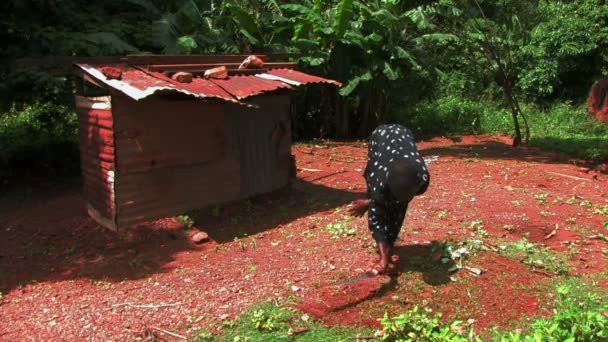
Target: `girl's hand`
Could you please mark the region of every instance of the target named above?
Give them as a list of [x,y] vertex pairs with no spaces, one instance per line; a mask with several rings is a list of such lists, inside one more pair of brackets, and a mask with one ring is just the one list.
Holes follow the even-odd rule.
[[367,199],[362,199],[354,201],[349,205],[348,211],[349,215],[357,217],[359,217],[363,216],[368,209],[369,205],[369,200]]

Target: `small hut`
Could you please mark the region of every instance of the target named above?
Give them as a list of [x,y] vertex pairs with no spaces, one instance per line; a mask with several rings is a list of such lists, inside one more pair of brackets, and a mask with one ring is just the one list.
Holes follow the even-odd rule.
[[[285,186],[295,173],[295,166],[291,150],[291,133],[290,112],[293,89],[311,83],[340,83],[293,70],[295,63],[281,63],[273,62],[256,65],[255,69],[243,68],[242,62],[247,56],[128,56],[115,63],[74,65],[78,86],[75,103],[79,119],[81,160],[86,206],[89,215],[102,225],[113,230],[120,230],[141,222],[178,214],[193,209],[270,192]],[[264,61],[268,56],[256,55]]]

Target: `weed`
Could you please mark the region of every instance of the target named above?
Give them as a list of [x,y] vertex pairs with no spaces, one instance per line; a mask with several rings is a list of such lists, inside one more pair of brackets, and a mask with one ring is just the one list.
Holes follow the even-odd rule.
[[[428,308],[422,309],[415,305],[413,308],[391,319],[386,312],[379,321],[382,326],[384,333],[384,339],[398,341],[452,341],[456,342],[461,341],[467,341],[466,337],[459,335],[464,335],[463,321],[455,321],[449,326],[444,326],[440,323],[441,313],[432,314],[432,310]],[[470,332],[472,338],[472,329]]]
[[255,273],[257,269],[257,265],[252,261],[250,259],[247,263],[247,267],[248,269],[251,273]]
[[480,219],[480,220],[473,221],[468,227],[474,229],[477,235],[481,237],[485,237],[489,236],[489,234],[485,228],[484,223],[483,225],[483,220]]
[[209,342],[214,340],[215,339],[214,335],[210,332],[206,330],[199,330],[196,334],[196,341],[203,342]]
[[596,208],[594,211],[594,214],[608,216],[608,205],[606,205],[600,208]]
[[576,203],[577,201],[577,200],[576,196],[571,196],[566,202],[566,203],[571,205]]
[[269,313],[262,309],[253,312],[252,322],[255,328],[262,331],[274,331],[277,327],[277,319],[276,315]]
[[500,252],[513,259],[519,260],[523,263],[532,267],[541,268],[549,272],[559,274],[567,274],[570,269],[567,256],[563,254],[553,252],[547,247],[527,241],[527,239],[523,238],[519,241],[506,243],[506,249]]
[[500,341],[598,341],[605,340],[608,336],[608,317],[604,314],[608,309],[608,304],[602,300],[602,296],[593,291],[575,283],[557,284],[556,291],[558,299],[553,317],[536,319],[531,323],[530,327],[526,333],[516,332],[510,332],[499,334],[496,339]]
[[241,251],[245,251],[247,248],[247,244],[241,239],[237,237],[235,237],[234,240],[235,243],[237,243]]
[[338,239],[341,237],[348,237],[356,235],[356,228],[349,225],[349,223],[353,218],[349,216],[344,216],[341,220],[337,220],[333,222],[328,224],[326,227],[329,232],[334,240]]
[[446,217],[448,213],[448,210],[442,210],[437,214],[438,218],[442,219]]
[[512,204],[516,207],[518,208],[521,207],[521,204],[519,200],[516,200],[512,201]]
[[194,221],[190,216],[186,215],[181,215],[177,217],[177,219],[184,227],[185,228],[192,228],[194,225]]
[[583,207],[590,208],[594,207],[593,206],[593,203],[591,201],[587,200],[582,200],[584,201],[581,201],[579,205]]
[[99,280],[91,280],[91,283],[96,286],[100,289],[106,291],[114,288],[114,284],[113,284],[110,282]]
[[[246,312],[241,315],[237,320],[231,322],[229,327],[225,325],[220,340],[225,341],[276,341],[285,340],[289,341],[294,340],[307,342],[328,341],[346,341],[359,334],[364,335],[370,335],[374,333],[368,329],[338,328],[332,328],[319,325],[317,322],[306,319],[302,319],[300,314],[296,311],[272,302],[265,302],[254,305]],[[296,330],[301,330],[303,329],[307,330],[305,332],[297,335],[293,335]],[[285,305],[292,305],[295,299],[291,298],[286,300],[291,303],[285,303]],[[196,341],[210,341],[205,340],[201,337],[197,337]]]
[[541,191],[535,195],[534,198],[541,204],[545,204],[546,201],[549,195],[549,193],[542,191]]

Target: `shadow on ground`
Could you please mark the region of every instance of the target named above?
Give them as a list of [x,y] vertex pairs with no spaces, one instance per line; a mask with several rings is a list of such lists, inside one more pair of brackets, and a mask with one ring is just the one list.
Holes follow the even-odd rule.
[[362,195],[297,180],[292,188],[223,206],[219,211],[212,208],[192,213],[196,224],[207,231],[214,242],[202,245],[194,245],[188,238],[188,231],[174,218],[160,220],[139,225],[119,234],[101,227],[85,214],[80,182],[72,182],[65,184],[48,184],[25,190],[19,189],[4,195],[0,201],[0,291],[7,293],[16,288],[34,282],[43,282],[87,278],[93,281],[118,281],[143,278],[170,270],[167,264],[175,260],[177,254],[186,251],[204,250],[245,235],[251,235],[286,224],[298,218],[329,210],[347,203]]
[[604,167],[596,168],[604,162],[601,158],[597,161],[585,160],[579,158],[575,158],[566,153],[554,152],[558,145],[561,150],[565,146],[570,146],[570,150],[576,150],[581,151],[594,149],[600,145],[596,145],[597,141],[593,140],[546,138],[536,138],[536,144],[547,149],[553,148],[553,151],[545,151],[538,147],[522,146],[515,148],[508,144],[496,141],[487,141],[471,144],[461,143],[460,137],[450,137],[454,144],[449,146],[425,148],[421,150],[422,154],[427,158],[431,156],[447,156],[466,159],[470,158],[493,159],[516,160],[550,164],[557,164],[572,163],[582,167],[595,168],[601,173],[608,174],[608,168]]

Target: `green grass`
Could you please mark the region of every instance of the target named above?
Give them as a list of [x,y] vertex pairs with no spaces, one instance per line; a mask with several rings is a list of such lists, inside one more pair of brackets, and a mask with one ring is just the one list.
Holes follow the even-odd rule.
[[[573,157],[577,157],[600,162],[608,161],[608,125],[595,121],[586,111],[586,107],[582,105],[576,106],[566,103],[557,103],[543,110],[537,106],[531,105],[524,105],[523,109],[529,120],[531,134],[530,145],[539,147],[548,150],[558,151],[566,153]],[[509,110],[493,108],[489,105],[487,110],[482,111],[480,131],[488,133],[513,133],[513,124]]]
[[593,276],[588,279],[570,277],[553,280],[550,286],[555,294],[556,302],[552,316],[536,319],[524,326],[521,332],[494,330],[494,341],[508,342],[523,341],[603,341],[608,339],[608,313],[607,291],[597,284],[597,276]]
[[[608,291],[599,285],[600,278],[606,279],[605,273],[581,277],[572,277],[562,276],[548,279],[537,285],[546,290],[555,299],[553,303],[547,303],[553,314],[546,317],[523,317],[516,330],[503,330],[495,328],[484,331],[473,331],[469,322],[461,320],[447,321],[441,319],[441,313],[425,308],[415,306],[397,315],[391,316],[385,313],[382,317],[377,317],[383,328],[386,340],[393,341],[510,341],[599,341],[608,339]],[[358,336],[374,336],[374,331],[367,328],[333,328],[324,326],[321,322],[303,318],[303,313],[285,306],[279,306],[275,303],[265,302],[254,306],[235,320],[224,322],[221,335],[214,335],[207,330],[201,330],[195,334],[195,341],[343,341],[354,340]],[[490,337],[482,339],[479,334]]]
[[547,247],[527,241],[527,239],[523,238],[519,241],[515,242],[507,242],[503,244],[507,247],[502,251],[500,253],[510,258],[521,262],[531,267],[542,269],[548,272],[562,275],[569,273],[570,267],[567,254],[553,252]]
[[374,331],[366,328],[355,329],[351,328],[333,328],[324,326],[318,322],[312,321],[310,319],[302,320],[303,313],[288,307],[278,306],[274,303],[268,302],[263,302],[251,308],[234,321],[224,322],[221,336],[212,336],[207,330],[202,330],[197,333],[195,340],[200,342],[205,341],[249,341],[254,342],[269,341],[302,341],[306,342],[327,341],[348,341],[359,335],[372,336]]
[[[608,125],[596,121],[587,113],[585,105],[573,105],[569,103],[557,102],[545,108],[530,104],[523,104],[522,108],[528,117],[531,134],[530,145],[549,150],[564,152],[571,156],[601,162],[608,161]],[[449,134],[477,134],[481,133],[513,135],[514,129],[510,111],[500,103],[485,101],[478,101],[451,95],[428,101],[420,102],[410,111],[397,115],[396,120],[414,130],[418,138]],[[523,132],[523,121],[520,117],[520,124]]]

